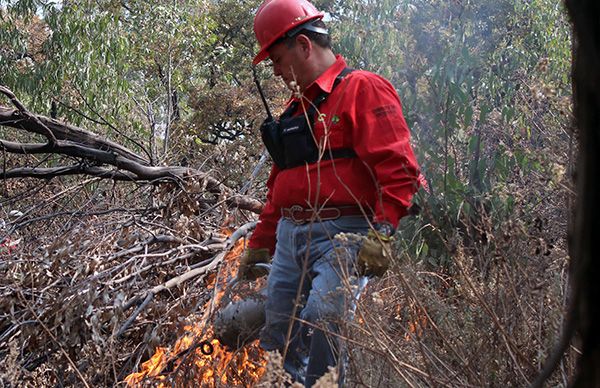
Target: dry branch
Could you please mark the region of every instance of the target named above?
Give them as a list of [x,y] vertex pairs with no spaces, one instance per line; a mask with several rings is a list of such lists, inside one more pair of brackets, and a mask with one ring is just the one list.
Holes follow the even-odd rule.
[[201,267],[192,269],[182,274],[154,287],[143,294],[135,297],[125,307],[130,307],[139,301],[143,299],[143,302],[138,306],[134,312],[125,322],[118,331],[115,336],[117,338],[121,337],[123,333],[127,330],[139,315],[150,303],[156,294],[181,284],[200,275],[205,274],[217,268],[224,259],[229,250],[234,246],[239,239],[245,236],[256,227],[257,222],[251,222],[244,225],[237,230],[229,237],[225,243],[225,249],[217,255],[205,265]]
[[44,135],[48,139],[48,143],[22,143],[0,139],[0,149],[4,152],[23,155],[32,154],[53,154],[79,158],[82,162],[76,165],[53,167],[23,167],[8,169],[4,166],[0,175],[0,179],[27,178],[50,179],[58,176],[73,175],[87,175],[120,181],[158,182],[172,180],[180,181],[190,178],[205,180],[207,191],[225,196],[225,204],[258,213],[262,210],[262,203],[256,199],[242,195],[237,195],[220,181],[202,172],[189,168],[177,166],[151,166],[149,161],[127,148],[84,129],[43,116],[30,113],[8,88],[0,86],[0,93],[7,95],[17,109],[0,106],[0,125],[19,129],[32,133]]
[[12,91],[5,87],[0,85],[0,93],[5,94],[18,109],[18,115],[15,111],[15,116],[19,115],[24,117],[34,122],[42,135],[44,135],[48,140],[48,144],[51,145],[55,144],[57,139],[52,131],[36,116],[30,113],[20,101],[16,97]]
[[92,148],[106,150],[137,162],[143,165],[149,165],[149,162],[132,151],[121,145],[113,142],[91,132],[78,127],[67,124],[54,119],[39,115],[24,116],[21,111],[0,105],[0,125],[24,130],[28,132],[45,135],[45,128],[49,129],[57,140],[68,140]]
[[134,181],[136,176],[132,173],[99,167],[80,165],[75,165],[73,166],[68,166],[52,168],[29,168],[25,167],[21,168],[16,168],[3,172],[2,177],[4,179],[19,178],[28,178],[49,179],[60,176],[75,175],[86,175],[103,178],[111,179],[117,181]]

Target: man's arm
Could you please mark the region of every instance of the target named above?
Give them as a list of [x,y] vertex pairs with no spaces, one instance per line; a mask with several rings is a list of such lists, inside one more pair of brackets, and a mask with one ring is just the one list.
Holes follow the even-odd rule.
[[371,169],[378,184],[379,198],[375,210],[375,223],[387,222],[396,227],[400,218],[406,215],[413,195],[419,187],[419,169],[410,142],[410,133],[402,112],[400,100],[393,86],[386,80],[374,74],[361,72],[354,83],[355,99],[353,105],[353,115],[355,122],[353,126],[353,146],[359,158]]
[[248,247],[252,249],[259,249],[264,248],[268,249],[271,255],[274,253],[276,240],[276,231],[277,223],[280,217],[280,209],[274,206],[272,202],[272,188],[279,170],[274,164],[267,182],[268,191],[265,206],[259,217],[259,222],[248,243]]

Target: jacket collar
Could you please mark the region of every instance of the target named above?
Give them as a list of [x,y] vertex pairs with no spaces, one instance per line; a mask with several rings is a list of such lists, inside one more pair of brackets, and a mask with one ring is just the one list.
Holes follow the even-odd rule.
[[315,84],[323,91],[329,93],[332,91],[333,85],[337,76],[341,73],[343,69],[347,67],[346,62],[341,55],[337,54],[336,57],[336,61],[315,80],[313,84],[311,84],[307,90],[313,88]]
[[[328,68],[314,81],[308,86],[304,92],[304,96],[310,100],[314,99],[319,94],[323,91],[329,93],[331,92],[336,78],[347,66],[345,59],[340,54],[336,54],[336,61]],[[298,100],[296,97],[292,96],[289,102]]]

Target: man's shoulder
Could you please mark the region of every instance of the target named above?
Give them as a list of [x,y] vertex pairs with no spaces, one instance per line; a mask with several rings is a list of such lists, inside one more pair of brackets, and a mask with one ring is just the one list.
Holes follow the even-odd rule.
[[348,86],[351,90],[355,90],[359,94],[371,92],[397,94],[397,93],[393,85],[385,78],[375,73],[365,70],[355,69],[347,76]]
[[359,69],[353,69],[353,71],[347,76],[349,81],[356,82],[362,82],[379,84],[383,84],[387,85],[392,86],[390,82],[385,78],[377,74],[370,71]]

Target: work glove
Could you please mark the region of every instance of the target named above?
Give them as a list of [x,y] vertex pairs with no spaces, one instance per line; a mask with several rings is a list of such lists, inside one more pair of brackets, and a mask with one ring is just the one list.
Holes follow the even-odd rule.
[[393,232],[393,228],[382,228],[386,231],[370,230],[361,247],[358,253],[357,260],[357,267],[359,275],[364,276],[377,276],[381,278],[390,266],[391,258],[391,244]]
[[248,248],[240,259],[237,278],[241,280],[254,280],[266,274],[265,270],[260,268],[255,267],[255,264],[260,263],[269,263],[272,259],[268,248],[255,248],[257,249]]

